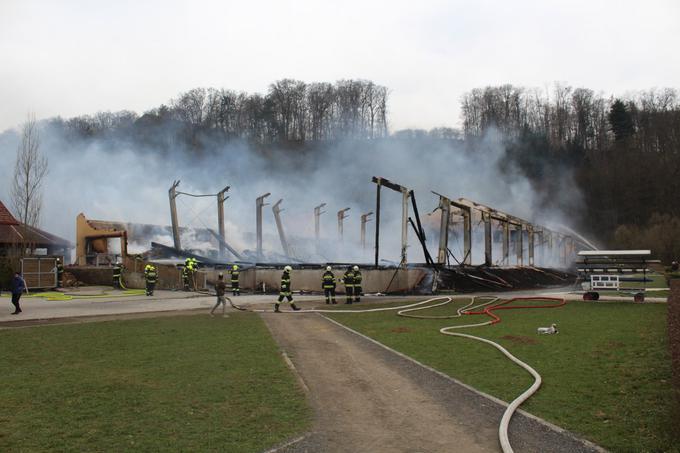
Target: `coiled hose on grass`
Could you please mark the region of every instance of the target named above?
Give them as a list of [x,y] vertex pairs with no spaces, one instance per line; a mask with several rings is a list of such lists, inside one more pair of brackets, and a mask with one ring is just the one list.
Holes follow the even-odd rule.
[[[516,309],[557,308],[566,304],[566,300],[562,298],[539,297],[535,298],[527,297],[512,298],[501,302],[500,298],[491,296],[473,296],[470,302],[457,310],[456,314],[433,316],[412,314],[413,312],[426,310],[446,305],[454,302],[452,297],[446,296],[432,298],[427,300],[402,306],[352,310],[324,309],[314,309],[295,311],[290,313],[365,313],[387,311],[396,311],[399,316],[422,319],[449,319],[456,318],[466,315],[485,315],[491,317],[491,320],[478,323],[445,327],[439,330],[440,334],[470,339],[491,345],[513,362],[528,372],[534,379],[533,384],[512,401],[508,405],[501,418],[498,431],[500,445],[504,453],[513,453],[508,434],[510,420],[520,405],[532,396],[540,388],[542,381],[540,374],[529,365],[519,359],[498,343],[485,338],[452,331],[454,330],[491,325],[501,322],[501,318],[493,312],[497,310]],[[536,305],[508,305],[519,300],[550,300],[558,303]],[[247,310],[246,308],[236,305],[227,297],[232,307],[241,310]],[[261,312],[268,312],[272,310],[254,309],[248,311]]]

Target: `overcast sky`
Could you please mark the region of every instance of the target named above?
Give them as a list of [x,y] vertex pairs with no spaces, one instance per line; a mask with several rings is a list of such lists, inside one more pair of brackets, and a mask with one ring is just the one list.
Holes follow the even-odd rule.
[[557,81],[618,95],[653,87],[680,87],[680,1],[676,0],[446,0],[385,0],[287,1],[283,0],[193,1],[0,0],[0,131],[20,124],[31,111],[39,118],[60,115],[66,117],[106,110],[131,109],[139,113],[166,102],[182,91],[201,86],[262,93],[276,79],[293,78],[309,82],[356,78],[369,79],[390,88],[390,129],[458,126],[460,95],[475,87],[504,83],[543,88]]

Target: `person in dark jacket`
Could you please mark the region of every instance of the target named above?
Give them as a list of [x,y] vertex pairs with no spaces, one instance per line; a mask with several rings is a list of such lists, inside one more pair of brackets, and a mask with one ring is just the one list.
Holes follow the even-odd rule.
[[354,272],[352,266],[349,266],[343,276],[342,280],[345,286],[346,296],[346,304],[352,304],[353,300],[354,286]]
[[56,266],[55,266],[57,278],[57,287],[62,287],[64,268],[60,258],[57,258],[56,261]]
[[274,308],[274,312],[280,312],[279,307],[280,303],[283,302],[284,298],[289,302],[292,309],[296,311],[300,310],[293,301],[291,289],[291,279],[290,275],[292,271],[292,266],[285,266],[281,279],[280,291],[279,296]]
[[360,302],[360,298],[362,291],[362,275],[359,268],[356,264],[354,267],[353,265],[354,277],[354,286],[353,290],[354,294],[354,302]]
[[233,296],[239,296],[240,294],[239,277],[240,270],[238,265],[234,264],[232,267],[231,271],[229,271],[231,276],[231,287]]
[[336,285],[336,279],[334,274],[333,274],[331,266],[327,266],[322,278],[322,286],[325,294],[326,304],[336,304],[336,291],[335,293]]
[[122,274],[124,267],[122,263],[118,261],[114,264],[113,269],[113,285],[114,289],[123,289],[122,278]]
[[153,296],[154,291],[158,278],[158,273],[154,265],[150,264],[147,264],[144,271],[146,287],[146,296]]
[[182,268],[181,272],[183,284],[183,287],[184,291],[190,291],[190,284],[191,272],[189,268],[185,264]]
[[225,313],[226,303],[225,293],[226,291],[226,284],[224,281],[224,277],[221,272],[218,276],[218,280],[216,284],[215,283],[215,288],[217,300],[215,305],[210,312],[210,316],[214,316],[214,311],[218,308],[221,303],[222,305],[222,313],[223,317],[226,317]]
[[12,280],[11,285],[12,298],[11,301],[15,308],[15,311],[10,314],[16,315],[22,312],[19,301],[21,296],[23,292],[27,291],[26,285],[24,280],[21,275],[20,272],[16,272]]

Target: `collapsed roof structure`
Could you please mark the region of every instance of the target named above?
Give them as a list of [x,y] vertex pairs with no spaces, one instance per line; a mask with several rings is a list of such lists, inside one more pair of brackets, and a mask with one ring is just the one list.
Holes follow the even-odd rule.
[[67,240],[35,227],[30,226],[20,222],[16,219],[0,200],[0,255],[8,255],[12,249],[16,249],[20,247],[29,248],[32,250],[40,249],[44,249],[46,255],[65,255],[74,245]]

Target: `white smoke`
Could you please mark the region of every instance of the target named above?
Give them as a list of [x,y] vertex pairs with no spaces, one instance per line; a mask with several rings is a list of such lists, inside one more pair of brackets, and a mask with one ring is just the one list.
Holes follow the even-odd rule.
[[[271,191],[264,212],[264,248],[274,253],[282,253],[270,205],[283,198],[281,220],[297,257],[305,260],[346,262],[353,261],[369,263],[373,261],[375,219],[367,225],[367,250],[362,250],[359,242],[361,214],[375,210],[375,185],[371,181],[371,176],[380,176],[414,190],[428,239],[429,252],[436,257],[439,229],[438,215],[427,216],[439,203],[432,190],[453,198],[464,197],[538,223],[570,224],[569,218],[558,209],[539,208],[541,198],[518,169],[505,164],[506,150],[497,134],[489,134],[473,151],[447,141],[431,139],[407,140],[345,141],[318,151],[279,150],[257,151],[244,144],[215,145],[200,155],[190,155],[180,149],[169,149],[162,152],[115,140],[70,141],[44,127],[42,138],[42,151],[49,160],[49,173],[45,182],[42,228],[75,242],[75,218],[82,211],[87,218],[161,225],[170,224],[168,190],[174,179],[182,180],[178,190],[195,194],[215,193],[227,185],[231,186],[225,208],[227,241],[238,251],[255,249],[255,198]],[[401,195],[383,187],[380,241],[381,258],[399,262],[401,229]],[[178,203],[180,225],[188,227],[217,229],[216,199],[180,197]],[[9,206],[9,191],[18,138],[16,130],[0,134],[0,198]],[[565,182],[559,205],[578,205],[580,195],[569,174],[555,175]],[[321,254],[315,254],[313,207],[325,202],[327,212],[321,216]],[[422,250],[409,226],[409,262],[424,262]],[[339,242],[337,230],[337,210],[351,207],[344,225],[344,243]],[[473,256],[474,264],[484,261],[477,236]],[[170,235],[147,238],[171,245]],[[455,231],[450,240],[450,247],[455,254],[458,246]],[[214,242],[210,241],[202,247],[215,247]]]

